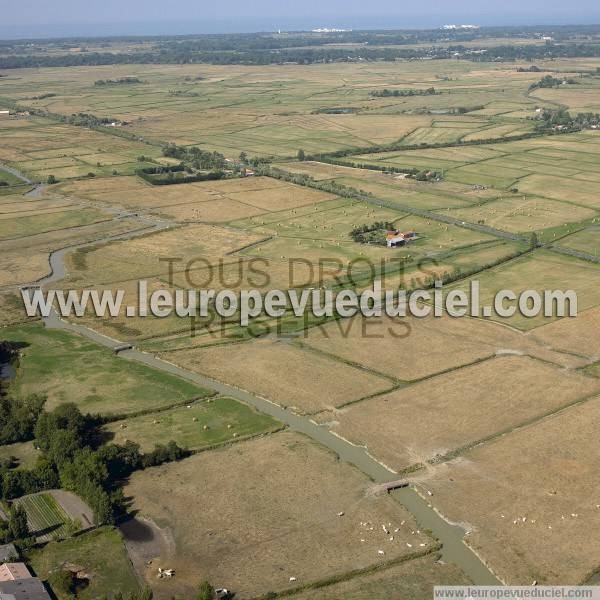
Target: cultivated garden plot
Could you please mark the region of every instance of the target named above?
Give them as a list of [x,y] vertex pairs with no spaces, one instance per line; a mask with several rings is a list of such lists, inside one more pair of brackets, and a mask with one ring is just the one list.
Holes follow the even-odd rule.
[[92,516],[91,511],[77,496],[63,490],[52,490],[52,491],[24,496],[14,501],[26,510],[29,530],[38,542],[47,542],[53,539],[58,539],[72,535],[80,530],[89,528],[92,524]]

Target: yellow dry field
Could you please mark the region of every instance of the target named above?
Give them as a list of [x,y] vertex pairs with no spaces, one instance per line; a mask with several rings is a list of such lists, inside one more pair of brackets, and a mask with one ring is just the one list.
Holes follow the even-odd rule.
[[600,107],[600,100],[598,97],[598,87],[584,87],[580,85],[568,85],[555,88],[542,88],[536,89],[532,95],[533,97],[563,105],[576,112],[597,112]]
[[163,186],[153,186],[136,177],[121,177],[111,179],[74,181],[58,185],[56,189],[66,196],[91,200],[134,209],[145,209],[168,218],[183,221],[226,222],[271,212],[283,211],[335,199],[334,195],[264,177],[225,180]]
[[[498,191],[491,189],[475,189],[469,185],[449,181],[433,182],[421,182],[398,175],[365,169],[333,165],[316,162],[290,162],[278,164],[277,166],[292,173],[306,174],[317,180],[331,180],[372,194],[376,197],[412,207],[431,210],[466,207],[499,197]],[[461,148],[461,152],[470,152],[473,148]],[[431,150],[432,156],[435,156],[435,150]]]
[[11,285],[19,285],[36,281],[49,273],[49,256],[52,251],[70,245],[98,239],[138,228],[140,226],[132,219],[119,219],[100,222],[77,228],[52,231],[29,236],[25,238],[17,238],[0,241],[0,286]]
[[584,182],[580,179],[554,176],[550,174],[541,175],[539,174],[533,174],[521,179],[518,186],[520,192],[524,192],[528,194],[543,196],[555,200],[563,201],[577,204],[597,210],[600,209],[600,182],[588,180]]
[[204,265],[205,261],[216,262],[222,257],[263,238],[253,234],[214,225],[202,224],[193,224],[152,233],[136,238],[114,242],[71,254],[66,259],[71,282],[79,283],[88,282],[98,284],[152,277],[169,273],[169,260],[178,260],[173,269],[181,272],[194,260],[193,266]]
[[[28,248],[26,249],[11,249],[4,252],[0,255],[0,286],[19,285],[36,281],[50,272],[49,262],[49,257],[50,251],[43,248]],[[5,244],[0,241],[0,252]]]
[[387,317],[377,318],[366,318],[361,315],[348,319],[343,319],[307,330],[303,342],[308,346],[406,382],[494,355],[495,349],[491,344],[478,340],[473,334],[480,326],[470,319],[432,318],[421,319],[413,317],[391,319]]
[[33,197],[22,194],[9,194],[4,196],[0,196],[0,216],[8,215],[23,216],[29,214],[37,214],[70,206],[77,204],[72,200],[46,193],[42,193],[42,195]]
[[231,345],[178,351],[166,354],[166,359],[183,367],[258,394],[282,406],[289,407],[303,413],[312,413],[358,399],[391,388],[390,381],[364,371],[289,345],[283,342],[266,339]]
[[[114,135],[107,135],[102,132],[49,120],[44,117],[19,117],[13,121],[0,121],[0,135],[2,139],[0,158],[28,175],[35,181],[45,181],[49,175],[54,175],[58,180],[85,176],[89,173],[99,176],[111,175],[115,170],[121,173],[131,173],[141,166],[149,166],[148,162],[138,162],[137,158],[142,155],[152,157],[160,155],[159,148]],[[19,127],[10,126],[14,123],[22,123]]]
[[333,431],[354,443],[366,446],[371,454],[396,471],[430,460],[518,426],[552,412],[600,390],[600,380],[558,368],[528,357],[507,356],[500,357],[442,375],[345,408],[335,413]]
[[172,206],[164,206],[159,209],[154,209],[153,212],[167,218],[182,222],[191,222],[196,221],[208,223],[225,223],[233,220],[242,219],[257,215],[264,214],[264,210],[244,203],[229,199],[216,198],[200,202],[193,202]]
[[564,318],[538,328],[529,334],[530,338],[558,350],[588,357],[592,360],[600,360],[600,337],[594,333],[600,330],[600,307],[595,307],[579,313],[576,318]]
[[597,443],[600,414],[600,399],[594,398],[584,404],[505,436],[489,444],[473,449],[464,456],[433,470],[425,486],[434,492],[429,501],[449,519],[467,524],[472,531],[467,542],[484,556],[494,571],[509,584],[531,585],[533,581],[552,585],[581,584],[598,566],[597,556],[600,551],[600,541],[594,533],[600,526],[600,513],[596,474],[600,468],[600,454]]
[[62,230],[76,229],[88,225],[112,219],[112,216],[100,210],[89,208],[58,207],[58,208],[33,212],[0,215],[0,240],[5,240],[33,236],[43,233]]
[[447,316],[418,318],[411,316],[391,319],[387,316],[379,318],[367,318],[360,315],[349,319],[344,319],[307,330],[302,342],[310,347],[403,381],[412,381],[477,361],[498,354],[512,353],[529,355],[570,368],[581,366],[586,363],[568,354],[553,351],[537,342],[537,337],[530,338],[512,329],[500,326],[492,322],[467,317],[455,318]]
[[482,222],[486,225],[499,229],[512,232],[525,232],[559,226],[592,218],[596,216],[596,210],[565,202],[554,201],[546,198],[523,196],[519,195],[509,196],[471,208],[463,208],[447,213],[452,216],[473,223]]
[[[423,534],[416,533],[417,527],[404,508],[389,497],[366,494],[369,482],[355,469],[300,435],[283,432],[208,453],[202,453],[180,462],[133,474],[124,494],[134,498],[134,507],[140,517],[152,519],[173,541],[172,548],[167,548],[146,567],[146,580],[159,598],[192,597],[200,580],[206,579],[234,589],[240,600],[251,598],[273,591],[281,591],[360,568],[364,568],[427,549],[433,543]],[[176,577],[168,581],[156,579],[156,567],[176,565]],[[383,532],[383,524],[392,535]]]
[[34,320],[36,318],[30,318],[26,315],[20,293],[17,291],[10,291],[6,291],[0,292],[0,326],[6,326]]
[[[112,338],[124,341],[135,341],[162,336],[177,334],[181,335],[190,334],[191,328],[191,321],[189,317],[180,317],[173,313],[166,317],[156,317],[148,310],[148,316],[127,316],[125,307],[129,306],[140,307],[140,301],[139,284],[138,280],[119,281],[108,285],[97,285],[87,282],[75,283],[68,278],[57,285],[67,291],[73,289],[97,290],[100,295],[105,291],[109,291],[114,296],[118,290],[123,292],[123,307],[119,315],[113,317],[107,314],[102,317],[96,316],[92,309],[92,305],[88,303],[88,310],[83,317],[70,316],[71,321],[84,325]],[[166,279],[150,277],[145,279],[147,292],[145,296],[146,306],[150,305],[150,297],[155,292],[169,288]]]

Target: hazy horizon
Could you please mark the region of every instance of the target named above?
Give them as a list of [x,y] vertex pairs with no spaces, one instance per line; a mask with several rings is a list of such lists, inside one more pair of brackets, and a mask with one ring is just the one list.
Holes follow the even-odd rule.
[[235,33],[284,30],[308,30],[319,27],[331,27],[361,29],[391,29],[436,28],[448,23],[488,26],[569,25],[600,23],[600,6],[591,0],[575,0],[569,4],[549,5],[541,0],[531,0],[527,3],[511,0],[484,5],[477,0],[457,0],[450,11],[447,4],[436,0],[423,0],[418,5],[381,0],[369,4],[368,11],[359,0],[331,0],[325,3],[314,0],[309,0],[301,5],[288,6],[274,0],[258,0],[251,6],[238,0],[232,0],[226,5],[204,7],[190,0],[176,0],[169,5],[169,12],[165,14],[165,4],[154,1],[130,0],[125,4],[117,0],[82,3],[72,0],[57,0],[51,4],[35,0],[25,0],[6,9],[0,27],[0,39],[30,39],[34,38],[175,35],[211,33]]

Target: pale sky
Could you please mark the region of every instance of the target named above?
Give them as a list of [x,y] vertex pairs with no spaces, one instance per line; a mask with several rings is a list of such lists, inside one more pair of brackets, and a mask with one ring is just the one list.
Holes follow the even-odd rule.
[[361,0],[230,0],[223,2],[196,0],[72,0],[0,0],[0,37],[15,37],[11,33],[18,35],[89,35],[189,33],[269,30],[278,29],[307,29],[320,26],[366,28],[436,27],[446,23],[471,23],[484,25],[529,24],[592,24],[600,22],[600,2],[596,0],[573,0],[569,2],[550,0],[411,0],[375,0],[368,2]]

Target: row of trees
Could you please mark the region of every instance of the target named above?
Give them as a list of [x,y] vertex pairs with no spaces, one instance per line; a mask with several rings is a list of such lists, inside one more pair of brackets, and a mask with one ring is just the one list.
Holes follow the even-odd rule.
[[15,542],[25,544],[29,543],[30,539],[30,535],[26,512],[22,506],[13,504],[9,509],[7,521],[0,520],[0,544]]
[[591,112],[579,113],[573,116],[565,109],[551,110],[553,109],[544,109],[536,121],[536,130],[543,132],[554,129],[559,127],[570,131],[574,131],[582,129],[600,128],[600,114]]
[[106,79],[96,80],[94,83],[95,86],[119,85],[123,85],[138,84],[143,83],[139,78],[135,77],[122,77],[115,79]]
[[546,75],[537,82],[532,83],[529,88],[531,90],[542,88],[554,88],[564,84],[565,83],[573,85],[580,83],[573,78],[561,79],[556,78],[550,75]]
[[427,59],[463,59],[477,62],[531,60],[600,56],[600,45],[593,43],[556,43],[550,42],[545,45],[529,44],[511,44],[488,47],[466,46],[461,44],[451,45],[435,45],[413,48],[381,44],[380,40],[373,44],[343,48],[326,45],[316,47],[312,44],[280,49],[263,48],[236,50],[208,50],[196,49],[192,44],[163,44],[146,51],[25,54],[0,55],[0,68],[7,69],[25,68],[87,66],[127,64],[235,64],[256,65],[293,63],[305,64],[341,62],[410,60]]
[[164,145],[162,151],[164,157],[175,158],[196,169],[224,169],[226,165],[225,157],[221,153],[207,151],[195,146],[188,147],[184,146],[179,146],[173,143]]
[[376,97],[400,97],[421,96],[434,95],[441,92],[436,92],[435,87],[431,87],[426,89],[406,89],[400,90],[396,89],[392,90],[385,88],[382,90],[378,90],[371,92],[371,96]]

